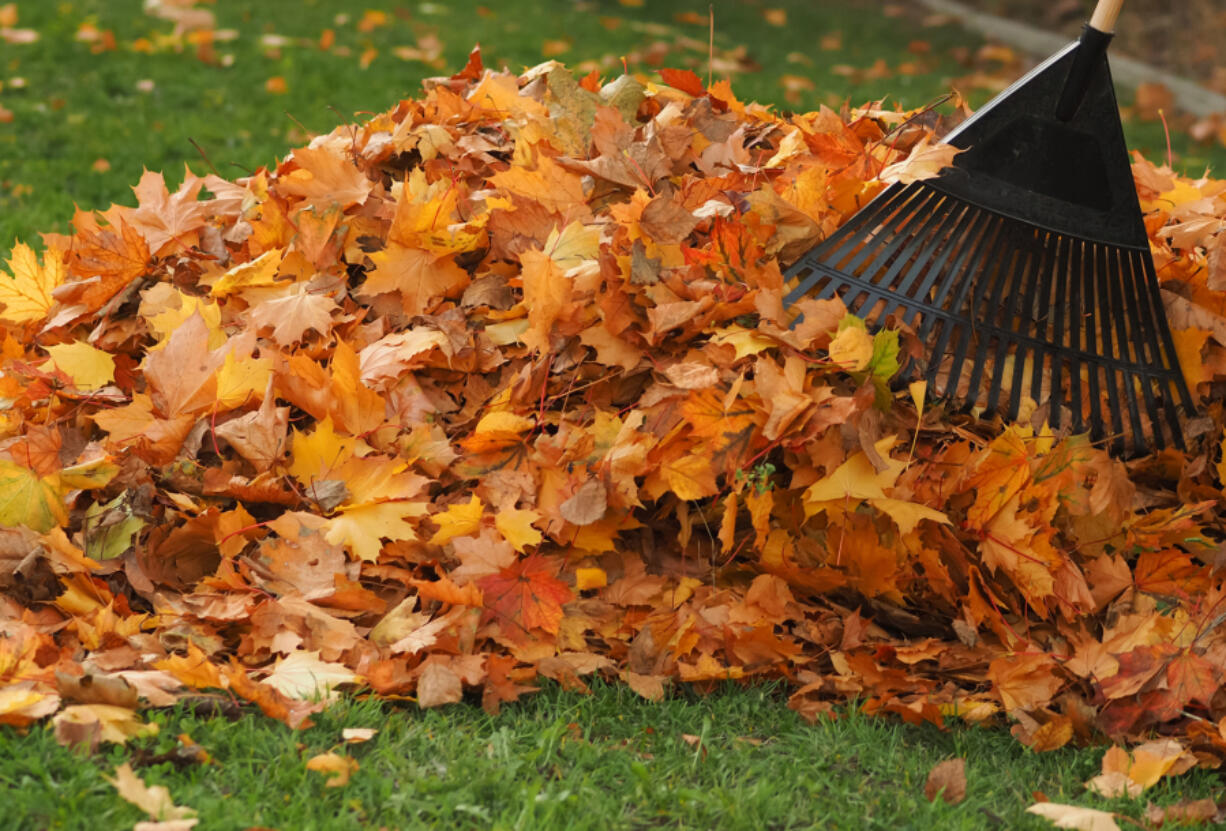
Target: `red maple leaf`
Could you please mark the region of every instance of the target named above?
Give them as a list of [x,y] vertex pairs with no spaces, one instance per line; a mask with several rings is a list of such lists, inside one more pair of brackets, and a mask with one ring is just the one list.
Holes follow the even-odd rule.
[[556,577],[557,567],[544,556],[534,554],[517,561],[497,573],[480,579],[478,585],[483,593],[487,610],[486,619],[493,618],[518,624],[523,630],[540,629],[552,634],[557,634],[563,613],[562,606],[572,598],[572,590]]

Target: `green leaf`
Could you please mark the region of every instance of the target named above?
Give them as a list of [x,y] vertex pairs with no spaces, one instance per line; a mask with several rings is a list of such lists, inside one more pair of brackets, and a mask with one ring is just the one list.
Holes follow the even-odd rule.
[[133,539],[144,527],[146,523],[144,519],[134,515],[124,493],[105,504],[95,504],[86,510],[86,551],[91,558],[98,560],[112,559],[123,554],[132,547]]

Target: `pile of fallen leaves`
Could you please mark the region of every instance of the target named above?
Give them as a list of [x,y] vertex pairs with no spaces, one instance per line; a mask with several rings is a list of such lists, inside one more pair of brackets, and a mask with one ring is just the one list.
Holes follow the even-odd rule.
[[[338,686],[435,707],[473,694],[492,712],[546,677],[577,688],[596,673],[656,699],[672,684],[773,677],[793,684],[792,707],[811,719],[854,697],[868,710],[941,725],[948,718],[1005,723],[1030,747],[1162,736],[1122,767],[1116,790],[1226,758],[1226,647],[1220,407],[1187,425],[1191,448],[1123,463],[1081,436],[975,418],[925,401],[923,385],[890,391],[907,338],[887,328],[873,335],[836,300],[783,305],[783,268],[893,180],[930,175],[947,160],[920,117],[874,109],[785,115],[737,100],[725,82],[706,87],[689,71],[663,71],[661,83],[576,77],[554,62],[517,76],[483,70],[475,53],[466,69],[363,124],[342,127],[244,180],[190,174],[174,194],[151,172],[135,188],[139,205],[76,215],[72,236],[46,235],[42,260],[18,244],[1,285],[0,397],[0,722],[21,726],[53,714],[64,741],[116,740],[144,729],[136,709],[185,699],[250,700],[270,715],[301,726]],[[1226,182],[1187,179],[1138,158],[1135,172],[1186,375],[1203,395],[1226,375]]]

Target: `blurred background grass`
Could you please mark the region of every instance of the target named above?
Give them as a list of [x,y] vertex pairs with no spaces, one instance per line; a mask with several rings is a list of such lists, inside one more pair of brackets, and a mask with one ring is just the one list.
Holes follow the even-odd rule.
[[[454,73],[479,42],[487,66],[517,70],[554,58],[582,73],[595,69],[608,79],[627,69],[649,76],[663,66],[691,68],[702,77],[730,78],[737,96],[797,111],[884,99],[887,106],[920,107],[956,88],[977,106],[1026,69],[1029,59],[981,40],[950,21],[926,15],[916,7],[855,0],[524,0],[423,2],[372,0],[357,5],[337,0],[217,0],[183,11],[168,0],[24,0],[0,4],[0,258],[17,238],[37,245],[39,232],[67,230],[74,208],[103,209],[113,202],[134,203],[129,188],[145,169],[164,171],[173,188],[187,163],[199,174],[208,168],[200,153],[227,178],[270,164],[314,135],[417,94],[423,77]],[[1192,142],[1176,129],[1172,147],[1176,166],[1197,173],[1207,165],[1226,166],[1226,148]],[[1167,156],[1162,124],[1128,120],[1129,141],[1156,159]]]

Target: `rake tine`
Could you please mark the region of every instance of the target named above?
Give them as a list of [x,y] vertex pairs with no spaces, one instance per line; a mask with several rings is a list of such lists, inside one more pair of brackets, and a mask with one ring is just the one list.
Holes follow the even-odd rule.
[[1053,359],[1051,383],[1051,400],[1053,404],[1050,420],[1053,429],[1059,429],[1061,425],[1061,410],[1060,405],[1066,402],[1061,376],[1064,366],[1061,358],[1066,347],[1066,333],[1064,317],[1068,274],[1072,261],[1072,241],[1060,235],[1058,239],[1057,268],[1054,277],[1053,295],[1051,303],[1053,319],[1053,335],[1052,340],[1056,348],[1056,354]]
[[[1050,253],[1047,244],[1039,247],[1039,256],[1037,265],[1030,269],[1025,289],[1019,293],[1018,301],[1021,307],[1018,314],[1019,332],[1032,335],[1035,341],[1032,349],[1034,366],[1031,389],[1033,401],[1041,401],[1041,369],[1045,356],[1041,344],[1043,340],[1042,331],[1046,323],[1046,313],[1040,318],[1035,308],[1025,308],[1026,300],[1036,298],[1037,288],[1048,268]],[[1015,420],[1019,412],[1024,383],[1025,367],[1025,353],[1020,342],[1016,355],[1009,402],[1006,417],[1010,420]]]
[[[1018,243],[1025,237],[1016,225],[1011,225],[1008,236],[1010,243],[1004,253],[1004,257],[997,260],[992,269],[988,287],[977,295],[977,302],[988,302],[981,313],[972,312],[972,320],[991,320],[1000,307],[1001,297],[1005,285],[1009,280],[1012,265],[1020,255]],[[991,339],[986,330],[978,339],[968,387],[972,392],[978,389],[986,367],[987,355]],[[989,286],[991,290],[990,300],[987,299]]]
[[[874,308],[879,300],[888,300],[892,296],[905,296],[905,288],[901,285],[896,285],[899,275],[908,264],[916,265],[923,260],[917,260],[917,250],[926,245],[925,254],[929,253],[932,248],[940,245],[940,228],[950,220],[950,215],[945,212],[933,210],[916,233],[900,229],[899,238],[909,240],[893,258],[884,272],[878,272],[872,281],[880,288],[870,292],[860,308]],[[917,212],[912,219],[919,220],[924,213]]]
[[[1022,283],[1027,280],[1033,266],[1033,245],[1026,244],[1013,254],[1012,267],[1008,269],[1001,287],[1009,290],[1002,302],[989,306],[990,319],[996,318],[998,330],[1016,335],[1021,335],[1019,307],[1024,296]],[[1004,383],[1003,365],[1010,346],[1015,345],[1014,355],[1015,373],[1019,361],[1025,358],[1025,341],[1018,337],[1011,338],[1006,334],[997,334],[993,370],[986,407],[990,410],[997,410]]]
[[1070,267],[1077,270],[1078,276],[1069,280],[1069,292],[1067,330],[1070,362],[1069,373],[1069,395],[1072,429],[1077,433],[1085,432],[1082,403],[1081,363],[1080,358],[1082,354],[1080,325],[1081,321],[1081,288],[1084,284],[1085,262],[1088,255],[1087,246],[1083,241],[1074,242],[1073,255],[1070,260]]
[[[982,267],[989,254],[1004,245],[1005,238],[1010,235],[1003,219],[997,218],[990,241],[982,237],[967,264],[967,274],[978,275],[978,279],[964,279],[959,284],[952,302],[946,308],[952,309],[954,315],[960,314],[973,287],[976,293],[971,300],[972,311],[977,304],[975,298],[980,292],[979,284],[984,282]],[[974,320],[973,316],[961,316],[966,325],[956,327],[959,331],[957,344],[954,348],[950,371],[943,394],[956,396],[962,365],[965,359]],[[951,325],[943,328],[941,335],[933,351],[936,360],[930,370],[934,377],[950,337],[955,327]]]
[[[1179,417],[1175,402],[1176,396],[1187,403],[1191,398],[1176,356],[1169,327],[1162,325],[1165,320],[1165,312],[1158,289],[1159,281],[1153,265],[1152,258],[1145,256],[1145,252],[1134,252],[1131,256],[1136,269],[1142,275],[1140,293],[1156,334],[1154,343],[1157,365],[1168,372],[1169,378],[1162,385],[1163,405],[1173,442],[1180,450],[1185,448],[1179,424]],[[1189,409],[1188,416],[1195,414]],[[1159,429],[1156,422],[1155,433]]]
[[[968,260],[972,257],[973,253],[985,244],[985,239],[991,232],[994,218],[991,213],[967,209],[967,215],[973,215],[971,225],[962,239],[963,244],[949,246],[951,252],[956,250],[957,256],[940,283],[936,284],[933,298],[928,307],[934,311],[940,310],[940,315],[934,314],[921,325],[918,335],[921,340],[925,340],[930,336],[939,316],[947,316],[946,308],[956,308],[956,305],[946,306],[944,302],[953,285],[969,284],[973,276],[968,270]],[[938,275],[935,267],[925,279],[924,295],[933,289],[933,285]],[[942,353],[944,340],[941,345],[933,352],[938,355]]]
[[[1036,307],[1035,332],[1038,339],[1048,346],[1037,351],[1031,379],[1031,391],[1036,402],[1043,402],[1043,369],[1049,360],[1053,368],[1058,360],[1055,336],[1052,333],[1052,290],[1055,274],[1059,267],[1057,251],[1051,250],[1058,246],[1059,236],[1053,234],[1048,236],[1047,243],[1044,247],[1044,261],[1039,273],[1037,293],[1032,296],[1032,301]],[[1049,390],[1049,398],[1057,392],[1052,386]]]
[[1115,348],[1111,322],[1117,311],[1113,299],[1111,288],[1111,277],[1108,267],[1109,251],[1104,247],[1096,247],[1094,261],[1094,278],[1096,286],[1095,294],[1105,313],[1100,316],[1101,322],[1099,332],[1103,345],[1101,352],[1102,362],[1100,366],[1105,378],[1109,410],[1112,419],[1110,432],[1104,431],[1104,438],[1114,435],[1113,445],[1117,446],[1123,433],[1123,417],[1119,399],[1120,393],[1113,364],[1118,360]]
[[[936,256],[930,260],[918,259],[906,279],[903,289],[914,300],[904,318],[906,324],[911,326],[917,313],[934,308],[934,303],[923,299],[929,295],[939,274],[943,273],[947,260],[961,248],[949,239],[964,239],[973,238],[977,232],[977,226],[987,218],[983,212],[972,210],[963,204],[958,211],[950,214],[957,217],[957,224],[947,234],[942,234],[935,246],[939,246]],[[914,280],[922,275],[919,284],[911,289]],[[956,263],[951,269],[951,273],[956,273],[959,267]]]
[[[1131,374],[1126,367],[1130,361],[1130,348],[1126,322],[1127,312],[1124,306],[1122,287],[1122,276],[1119,271],[1119,262],[1116,250],[1107,251],[1108,280],[1107,280],[1109,299],[1112,309],[1112,319],[1114,323],[1118,356],[1118,360],[1121,365],[1116,367],[1116,375],[1120,382],[1115,385],[1127,406],[1127,412],[1135,433],[1139,415]],[[1122,451],[1124,444],[1124,433],[1122,422],[1120,428],[1120,435],[1117,441],[1118,446]]]
[[[1121,252],[1121,273],[1125,276],[1126,298],[1134,328],[1134,342],[1137,346],[1138,358],[1143,365],[1152,367],[1158,365],[1158,345],[1143,292],[1137,280],[1143,275],[1137,271],[1137,262],[1130,252]],[[1147,371],[1140,379],[1141,390],[1150,423],[1153,428],[1154,442],[1160,449],[1166,446],[1160,425],[1160,416],[1152,387],[1152,375]],[[1145,434],[1140,433],[1137,440],[1142,446],[1145,442]]]
[[[1085,301],[1085,313],[1083,330],[1085,334],[1085,351],[1093,355],[1105,355],[1100,342],[1102,338],[1098,329],[1098,301],[1102,296],[1102,291],[1097,289],[1097,267],[1098,245],[1093,245],[1085,261],[1086,288]],[[1102,439],[1102,393],[1098,384],[1103,365],[1095,359],[1090,359],[1085,363],[1090,376],[1090,438],[1095,441]]]

